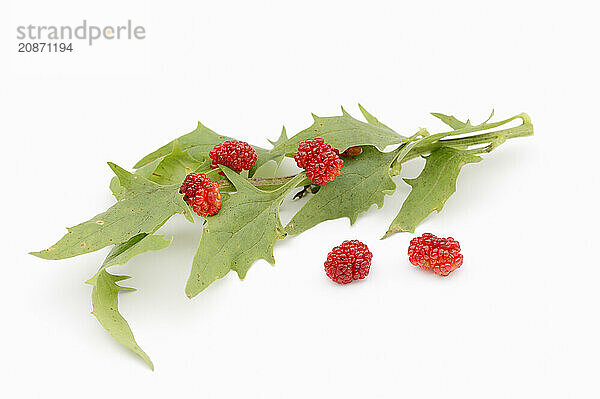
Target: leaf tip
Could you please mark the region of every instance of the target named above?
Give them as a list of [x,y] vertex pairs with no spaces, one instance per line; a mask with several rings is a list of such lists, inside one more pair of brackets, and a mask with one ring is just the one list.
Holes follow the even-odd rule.
[[359,103],[358,102],[358,106],[361,113],[365,118],[368,122],[372,119],[374,119],[374,117]]
[[121,167],[114,163],[109,161],[107,164],[115,174],[118,178],[124,172],[126,172],[125,169],[121,168]]
[[381,240],[385,239],[396,233],[405,232],[414,233],[415,228],[409,229],[405,229],[401,227],[396,227],[398,228],[390,228],[381,238]]
[[391,228],[379,239],[382,240],[383,240],[387,238],[396,232],[397,231],[395,231]]
[[274,265],[276,264],[275,259],[273,253],[270,253],[264,258],[269,264]]
[[34,251],[27,253],[29,254],[42,259],[51,260],[60,259],[55,257],[52,254],[55,249],[54,247],[49,247],[49,248],[39,251]]
[[194,278],[195,277],[190,276],[187,282],[185,289],[185,295],[189,298],[187,299],[192,299],[202,291],[204,289],[195,286],[200,284],[200,282]]

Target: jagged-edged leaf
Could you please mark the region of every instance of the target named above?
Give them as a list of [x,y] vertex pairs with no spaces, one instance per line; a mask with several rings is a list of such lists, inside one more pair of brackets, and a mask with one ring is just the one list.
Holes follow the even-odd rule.
[[434,211],[440,212],[448,198],[456,191],[456,182],[461,168],[468,163],[480,162],[482,158],[465,151],[458,150],[451,148],[440,148],[426,157],[426,164],[420,175],[414,179],[403,179],[413,188],[404,202],[397,217],[394,219],[383,239],[397,232],[413,232],[418,224]]
[[387,146],[403,142],[406,138],[382,124],[366,123],[356,119],[343,110],[342,116],[324,117],[319,117],[313,114],[314,123],[308,128],[298,133],[287,140],[276,145],[271,151],[274,154],[285,154],[289,155],[295,153],[297,150],[299,143],[308,139],[319,137],[324,139],[326,143],[337,149],[341,152],[352,146],[369,145],[383,149]]
[[455,130],[464,128],[465,127],[471,123],[469,121],[465,122],[463,122],[459,120],[453,116],[446,115],[441,113],[430,113],[434,116],[441,120],[441,121]]
[[[173,144],[172,152],[151,162],[136,170],[134,173],[162,185],[176,184],[180,184],[188,173],[193,172],[206,172],[211,170],[210,165],[211,161],[201,154],[196,154],[200,158],[193,157],[186,151],[181,150],[179,143],[176,139]],[[115,176],[111,181],[110,188],[113,194],[117,199],[121,199],[125,190],[119,183],[119,179]]]
[[269,139],[267,140],[274,146],[276,146],[284,142],[288,139],[285,126],[283,126],[282,129],[280,136],[277,141],[273,141]]
[[119,179],[120,183],[126,190],[122,198],[114,205],[106,211],[81,224],[67,229],[68,233],[55,244],[48,249],[31,254],[46,259],[63,259],[95,251],[110,245],[122,243],[141,233],[150,233],[154,231],[173,215],[179,212],[191,218],[189,208],[179,193],[179,185],[160,185],[140,176],[132,174],[114,164],[108,163]]
[[[178,142],[182,150],[188,150],[189,155],[200,160],[201,156],[206,156],[216,144],[229,140],[238,140],[227,136],[220,135],[199,122],[195,130],[176,139],[161,147],[157,150],[147,155],[135,164],[134,168],[140,168],[157,159],[167,155],[173,151],[174,143]],[[280,157],[274,155],[268,150],[251,144],[257,154],[257,161],[254,167],[250,171],[250,177],[254,174],[256,170],[269,161],[274,160],[277,162]]]
[[187,174],[191,172],[206,171],[210,170],[209,166],[212,161],[201,155],[197,158],[190,155],[188,151],[182,151],[177,141],[175,141],[172,152],[163,158],[154,170],[148,179],[162,185],[175,184],[181,184]]
[[139,346],[136,341],[129,325],[118,310],[118,295],[120,291],[132,291],[134,288],[123,287],[115,283],[130,278],[126,276],[119,276],[108,273],[106,269],[111,266],[125,263],[135,256],[147,251],[164,249],[170,245],[172,239],[167,239],[163,236],[142,233],[121,244],[114,246],[101,267],[95,275],[85,282],[93,286],[92,295],[93,314],[99,322],[115,340],[138,355],[154,370],[153,364],[149,357]]
[[[440,113],[430,113],[434,116],[441,120],[441,121],[455,130],[463,129],[463,128],[472,126],[470,120],[463,122],[459,120],[455,117],[451,115],[447,115]],[[478,125],[479,126],[485,125],[488,121],[489,122],[494,115],[494,110],[492,110],[489,116],[482,124]]]
[[154,370],[154,366],[148,355],[139,347],[127,322],[123,317],[118,310],[118,295],[120,291],[129,291],[133,289],[118,285],[117,282],[130,278],[129,276],[123,276],[113,275],[102,269],[97,275],[93,283],[92,298],[93,309],[92,313],[115,340],[135,353],[140,357]]
[[339,176],[333,181],[320,188],[318,192],[299,210],[286,227],[286,231],[292,235],[297,235],[324,221],[345,217],[349,217],[351,225],[355,222],[359,214],[366,211],[374,204],[381,208],[383,204],[385,195],[391,195],[397,186],[390,177],[390,166],[395,159],[406,154],[410,148],[405,145],[397,150],[391,152],[383,153],[371,146],[364,146],[362,154],[344,159],[345,163]]
[[[147,179],[149,179],[154,171],[163,159],[165,157],[162,157],[155,160],[141,168],[137,169],[134,174],[141,176]],[[117,176],[114,176],[111,180],[109,186],[110,190],[116,199],[119,200],[123,198],[127,190],[121,185]]]
[[175,140],[179,143],[181,149],[186,150],[192,148],[199,147],[201,153],[208,153],[214,146],[216,144],[230,139],[229,137],[220,135],[198,122],[197,128],[191,132],[184,135],[166,144],[155,151],[145,156],[135,164],[134,168],[140,168],[147,164],[172,152]]
[[[493,115],[493,111],[489,118],[484,122],[478,125],[472,125],[469,121],[465,122],[463,127],[458,127],[459,125],[454,122],[449,121],[448,123],[456,124],[452,131],[433,134],[427,137],[419,143],[419,147],[429,147],[436,142],[440,146],[451,146],[456,141],[469,144],[479,144],[490,141],[490,139],[496,138],[502,136],[506,138],[524,137],[533,135],[533,128],[530,117],[524,113],[519,114],[501,121],[493,122],[488,122]],[[522,120],[522,124],[517,126],[471,136],[466,141],[466,138],[456,138],[444,139],[448,137],[472,133],[478,131],[490,130],[507,124],[518,119]],[[468,142],[472,140],[472,143]]]
[[279,217],[279,208],[283,200],[304,178],[304,173],[300,174],[275,191],[262,191],[251,184],[241,176],[228,168],[222,167],[224,173],[238,191],[231,195],[226,203],[216,215],[207,218],[207,224],[202,234],[198,248],[194,258],[190,275],[186,287],[186,294],[190,297],[197,295],[215,280],[223,277],[231,270],[236,271],[240,278],[244,278],[251,265],[258,259],[264,259],[274,264],[273,247],[276,241],[286,235]]
[[392,130],[386,125],[382,123],[374,116],[370,113],[360,104],[358,104],[358,106],[362,114],[367,121],[368,123],[382,127],[386,129]]
[[[283,143],[288,140],[288,139],[285,126],[283,128],[282,126],[282,131],[277,141],[268,140],[274,147],[279,145]],[[270,152],[270,155],[272,158],[276,163],[277,168],[276,171],[278,169],[285,156],[284,154],[280,154],[278,155]]]
[[[505,140],[511,138],[533,136],[533,126],[530,118],[528,114],[524,113],[519,114],[501,121],[493,122],[488,122],[493,115],[493,111],[488,120],[478,125],[472,125],[469,121],[464,122],[465,126],[461,127],[452,120],[448,120],[448,123],[455,124],[454,130],[429,135],[423,138],[407,157],[409,159],[428,154],[441,148],[450,147],[460,150],[464,150],[475,145],[497,143],[499,139]],[[522,123],[518,126],[499,129],[495,129],[520,118]],[[479,131],[484,131],[486,132],[474,135],[470,134]],[[453,137],[453,136],[469,135],[467,137]],[[449,118],[453,118],[442,114],[436,114]]]

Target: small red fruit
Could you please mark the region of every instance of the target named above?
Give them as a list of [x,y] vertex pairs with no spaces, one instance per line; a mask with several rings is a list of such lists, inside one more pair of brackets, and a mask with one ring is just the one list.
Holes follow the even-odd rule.
[[451,237],[445,238],[439,238],[431,233],[426,233],[421,236],[412,239],[409,245],[408,252],[410,262],[414,265],[426,270],[432,269],[433,272],[441,276],[446,276],[461,266],[463,262],[463,256],[460,252],[460,243]]
[[294,157],[298,167],[306,170],[306,174],[309,180],[314,184],[322,186],[336,179],[345,162],[340,159],[337,151],[332,148],[329,144],[326,144],[322,138],[306,139],[305,141],[299,144],[298,150]]
[[256,152],[248,143],[241,141],[230,140],[219,144],[215,145],[209,153],[209,157],[212,159],[211,168],[216,169],[220,165],[225,165],[239,173],[243,170],[249,170],[256,164],[257,158]]
[[218,213],[222,205],[221,196],[218,182],[213,182],[204,173],[190,173],[185,178],[180,188],[180,193],[184,194],[183,198],[192,208],[194,212],[203,217],[209,216]]
[[350,147],[344,151],[341,155],[341,156],[346,157],[351,157],[359,155],[363,152],[363,150],[361,146],[352,146],[354,147]]
[[327,276],[335,282],[339,284],[347,284],[355,280],[363,279],[369,274],[372,257],[373,256],[366,245],[357,240],[346,240],[341,245],[334,247],[328,255],[324,265]]

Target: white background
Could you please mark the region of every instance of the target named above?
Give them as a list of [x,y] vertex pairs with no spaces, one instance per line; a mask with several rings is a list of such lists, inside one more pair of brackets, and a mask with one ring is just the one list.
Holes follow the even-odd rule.
[[[599,69],[597,9],[592,1],[454,1],[450,2],[350,1],[161,2],[108,0],[100,2],[21,0],[1,4],[0,127],[2,134],[2,253],[0,391],[3,397],[125,397],[274,398],[340,397],[351,398],[431,398],[598,397],[598,361],[600,357],[597,166]],[[134,276],[128,283],[139,291],[121,295],[120,306],[139,342],[157,365],[154,373],[137,357],[115,343],[90,314],[91,287],[82,283],[96,271],[108,249],[79,258],[50,262],[27,255],[56,241],[70,227],[111,206],[109,160],[129,168],[142,156],[175,137],[194,129],[198,119],[218,132],[264,146],[285,126],[292,135],[311,124],[310,111],[324,116],[338,114],[340,104],[356,115],[358,102],[400,133],[413,134],[417,128],[445,129],[428,111],[445,112],[480,122],[495,108],[498,119],[528,111],[535,125],[535,136],[508,142],[461,173],[457,191],[439,215],[433,214],[416,231],[455,236],[463,246],[464,266],[445,279],[409,265],[405,251],[412,234],[399,234],[379,241],[410,189],[403,182],[380,211],[374,207],[351,227],[347,219],[327,222],[275,245],[276,266],[258,261],[242,283],[232,272],[190,302],[183,290],[200,232],[200,224],[191,225],[177,215],[160,230],[176,238],[169,249],[140,256],[113,271]],[[85,18],[96,25],[120,24],[130,20],[147,28],[144,41],[76,43],[72,54],[17,54],[16,26],[78,24]],[[327,252],[346,238],[364,240],[375,254],[368,279],[344,287],[330,283],[322,269]],[[301,204],[286,200],[281,211],[284,224]],[[404,169],[403,177],[417,176],[424,162],[414,161]],[[282,172],[295,170],[289,163]]]

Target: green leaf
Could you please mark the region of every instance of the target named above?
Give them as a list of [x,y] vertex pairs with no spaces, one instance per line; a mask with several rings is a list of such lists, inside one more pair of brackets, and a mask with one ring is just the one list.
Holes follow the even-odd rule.
[[[465,123],[452,116],[439,113],[430,113],[434,116],[441,120],[441,121],[455,130],[458,130],[466,128],[473,127],[469,119]],[[489,122],[494,115],[494,111],[493,109],[490,115],[483,123],[477,126],[483,126]]]
[[[285,126],[283,126],[282,129],[280,136],[277,141],[268,140],[274,147],[279,145],[283,143],[288,140],[288,139]],[[285,156],[283,154],[277,155],[270,152],[269,151],[269,155],[276,163],[276,170],[278,169]],[[252,177],[252,175],[249,176]]]
[[223,142],[230,139],[230,137],[219,135],[199,122],[197,128],[191,132],[180,137],[170,142],[144,157],[135,164],[134,168],[139,168],[157,159],[172,153],[175,141],[177,141],[182,149],[185,150],[192,148],[199,148],[201,153],[208,153],[213,148],[215,144]]
[[181,213],[191,218],[189,208],[178,191],[179,185],[163,186],[126,171],[115,164],[108,163],[118,177],[121,184],[126,190],[122,198],[114,205],[106,211],[83,223],[67,229],[68,233],[55,244],[48,249],[31,254],[46,259],[63,259],[80,255],[95,251],[110,245],[122,243],[141,233],[152,233],[174,214]]
[[[182,150],[188,150],[189,155],[194,158],[199,159],[204,156],[205,157],[216,144],[229,140],[238,140],[227,136],[220,135],[198,122],[198,126],[195,130],[176,139],[161,147],[157,150],[147,155],[135,164],[134,168],[140,168],[158,159],[171,153],[176,142],[178,142]],[[256,170],[266,163],[272,160],[276,161],[282,157],[274,155],[268,150],[257,146],[251,145],[257,153],[257,161],[254,167],[250,171],[250,177],[256,172]]]
[[278,144],[271,150],[272,154],[286,155],[294,154],[297,150],[299,143],[308,139],[320,137],[327,143],[341,152],[352,146],[367,145],[375,146],[382,149],[390,145],[397,144],[403,142],[406,138],[402,136],[380,123],[366,123],[356,119],[351,116],[342,109],[343,112],[341,116],[328,117],[320,117],[313,115],[314,123],[308,128],[302,131],[285,141]]
[[145,233],[136,235],[126,242],[113,247],[102,265],[105,268],[115,265],[121,265],[126,263],[133,257],[145,252],[153,250],[160,250],[168,247],[172,243],[172,238],[168,239],[164,236]]
[[116,282],[130,278],[127,276],[121,276],[113,275],[102,269],[97,276],[93,284],[92,297],[93,310],[92,313],[115,340],[132,351],[140,357],[154,370],[153,363],[147,354],[139,347],[127,322],[118,311],[118,295],[120,291],[127,291],[132,289],[120,286]]
[[430,113],[434,116],[441,120],[441,121],[455,130],[461,129],[466,127],[470,125],[470,121],[464,122],[463,122],[459,120],[453,116],[451,116],[439,113]]
[[288,139],[285,126],[283,126],[282,129],[280,136],[277,141],[267,140],[274,146],[276,146],[288,140]]
[[147,251],[164,249],[170,245],[172,239],[167,239],[163,236],[142,233],[119,245],[114,246],[97,273],[85,283],[94,286],[92,293],[93,314],[99,322],[111,335],[115,340],[139,356],[154,370],[153,363],[145,352],[140,348],[135,339],[129,325],[118,310],[118,292],[123,291],[131,291],[135,289],[121,286],[115,283],[131,277],[113,275],[107,272],[105,268],[119,264],[123,264],[129,261],[132,257]]
[[209,171],[211,161],[201,155],[199,158],[192,157],[187,151],[181,151],[178,141],[174,141],[173,150],[169,155],[165,156],[152,173],[148,179],[162,185],[166,185],[173,184],[180,185],[188,173],[202,171]]
[[391,195],[397,187],[390,176],[390,164],[401,154],[406,154],[413,144],[409,147],[405,146],[391,152],[383,153],[370,146],[364,146],[362,154],[344,159],[344,165],[339,176],[333,181],[320,188],[317,194],[310,198],[286,226],[286,231],[291,235],[297,235],[324,221],[345,217],[349,217],[351,225],[355,222],[359,214],[366,211],[375,203],[380,209],[383,205],[385,195]]
[[393,130],[389,128],[389,127],[382,123],[375,117],[371,114],[360,104],[358,104],[358,106],[362,114],[367,121],[369,123],[386,129]]
[[[488,122],[493,115],[493,111],[489,118],[483,123],[474,126],[468,121],[464,123],[464,127],[460,127],[453,119],[449,119],[446,123],[450,124],[454,124],[454,130],[430,135],[424,139],[419,143],[419,147],[444,146],[469,145],[480,144],[492,141],[496,138],[501,136],[507,139],[509,138],[524,137],[533,135],[533,128],[530,117],[524,113],[519,114],[507,119],[495,122]],[[455,138],[447,138],[453,136],[466,135],[474,132],[494,129],[518,119],[523,123],[517,126],[488,132],[476,135],[471,135],[467,137]],[[435,114],[447,118],[456,118],[440,114]],[[462,124],[463,122],[457,121]]]
[[[176,184],[180,184],[188,173],[193,172],[206,172],[211,170],[210,165],[211,161],[201,154],[196,154],[200,158],[193,157],[186,151],[181,150],[179,143],[176,139],[173,143],[172,152],[151,162],[136,170],[134,174],[141,176],[162,185]],[[118,178],[114,177],[111,181],[110,188],[117,200],[121,199],[125,190],[120,184]]]
[[275,191],[263,191],[255,187],[244,178],[227,167],[221,168],[238,192],[231,195],[227,202],[216,215],[207,218],[207,225],[204,230],[193,262],[191,272],[186,287],[186,293],[190,298],[198,294],[214,281],[225,276],[231,270],[235,270],[240,278],[244,278],[251,265],[259,258],[274,264],[273,247],[276,241],[286,235],[279,218],[279,208],[283,200],[304,178],[303,172]]
[[445,147],[432,152],[426,159],[426,164],[420,175],[415,179],[403,179],[413,188],[404,202],[397,216],[394,220],[383,238],[387,237],[397,232],[414,232],[416,226],[424,220],[428,215],[434,211],[440,212],[448,198],[456,191],[456,183],[461,167],[468,163],[480,162],[482,158],[468,152]]

